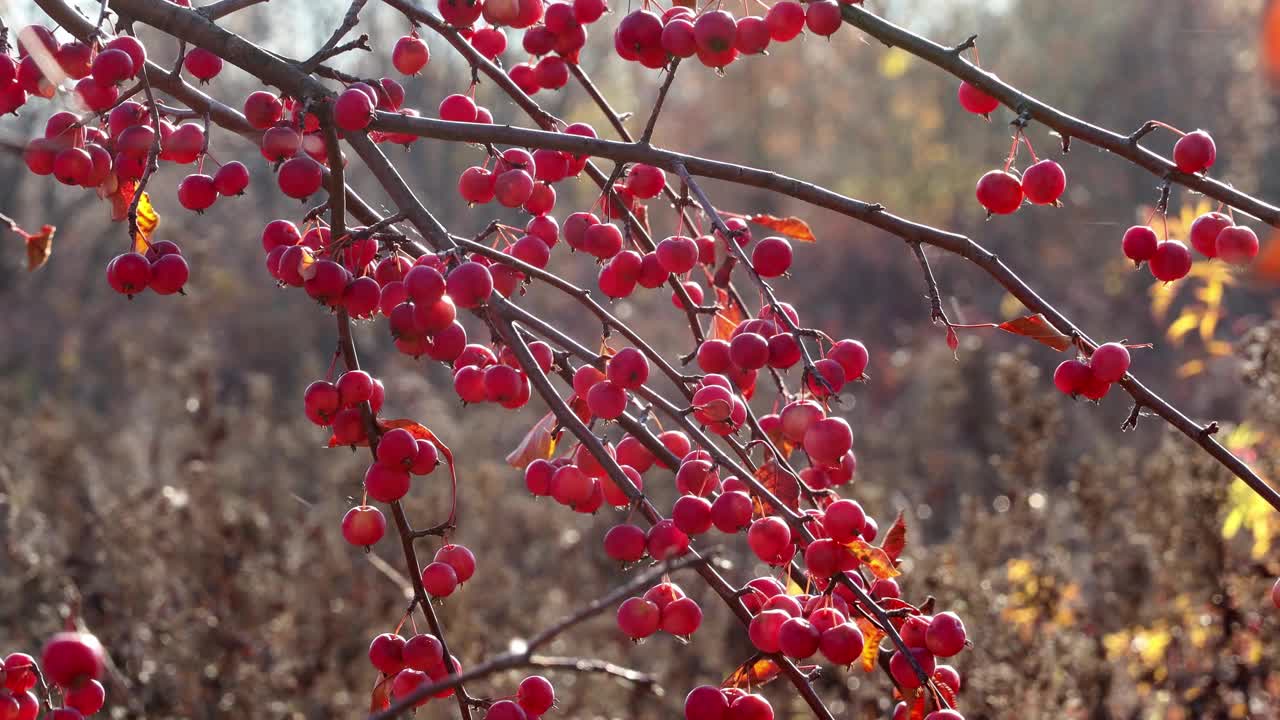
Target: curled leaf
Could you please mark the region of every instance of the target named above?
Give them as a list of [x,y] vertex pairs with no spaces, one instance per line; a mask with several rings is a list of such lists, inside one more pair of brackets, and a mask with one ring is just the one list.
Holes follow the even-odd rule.
[[794,216],[782,218],[766,214],[758,214],[749,216],[751,222],[767,227],[783,235],[802,242],[816,242],[816,238],[808,224],[801,218]]
[[15,224],[10,224],[11,230],[24,239],[27,259],[28,271],[34,271],[46,263],[51,254],[51,242],[56,230],[54,226],[46,224],[42,226],[40,233],[31,234]]
[[554,414],[548,412],[528,431],[517,447],[506,456],[506,463],[518,469],[523,469],[531,462],[538,459],[548,459],[554,454],[559,434],[555,432],[557,422]]

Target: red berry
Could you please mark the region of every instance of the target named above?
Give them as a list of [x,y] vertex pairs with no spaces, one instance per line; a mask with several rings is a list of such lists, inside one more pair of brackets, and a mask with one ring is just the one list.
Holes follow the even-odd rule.
[[703,497],[691,495],[683,495],[674,503],[671,514],[671,519],[681,531],[689,535],[697,535],[708,531],[712,525],[711,512],[712,503]]
[[520,682],[515,699],[523,710],[536,716],[543,715],[551,709],[555,702],[554,688],[551,682],[543,676],[534,675],[526,678]]
[[104,85],[115,85],[137,74],[132,60],[126,52],[116,49],[106,49],[98,53],[91,65],[91,72],[94,80]]
[[814,422],[805,433],[803,440],[803,446],[806,453],[814,463],[821,465],[837,465],[842,457],[852,446],[852,432],[847,422],[840,418],[828,417]]
[[1189,239],[1192,247],[1206,257],[1211,258],[1218,256],[1217,239],[1221,231],[1233,225],[1231,219],[1225,214],[1218,212],[1210,212],[1199,216],[1193,222],[1189,231]]
[[782,610],[768,609],[760,612],[753,617],[748,627],[750,641],[760,651],[766,653],[774,653],[780,651],[780,632],[782,625],[792,617]]
[[477,112],[475,103],[470,97],[460,94],[454,94],[446,97],[440,103],[438,110],[439,115],[442,120],[461,122],[476,122]]
[[933,655],[940,657],[950,657],[956,655],[964,648],[966,641],[966,633],[962,622],[958,616],[950,611],[936,614],[929,624],[926,634],[926,646]]
[[189,278],[189,268],[185,259],[179,254],[171,254],[160,255],[151,265],[149,287],[159,295],[170,295],[181,291]]
[[774,720],[774,712],[768,700],[759,694],[748,694],[737,698],[731,704],[728,716],[734,720]]
[[[921,686],[921,679],[916,673],[906,655],[900,651],[894,654],[890,661],[890,673],[899,686],[908,690],[913,690]],[[911,648],[910,652],[924,671],[927,676],[932,674],[935,666],[934,656],[927,650],[923,648]]]
[[369,546],[378,542],[384,534],[386,526],[386,520],[382,513],[377,508],[366,505],[352,507],[344,516],[342,522],[342,533],[345,539],[350,543],[357,546]]
[[469,308],[479,307],[487,302],[493,291],[493,279],[488,268],[474,261],[467,261],[455,268],[448,276],[446,282],[446,292],[458,307]]
[[117,256],[108,264],[107,273],[108,282],[117,292],[131,296],[139,293],[146,289],[151,279],[151,265],[142,254],[132,252]]
[[607,555],[614,560],[626,563],[638,561],[645,555],[647,543],[645,531],[636,526],[624,524],[615,526],[608,531],[604,538],[604,548]]
[[249,123],[256,129],[265,130],[279,122],[283,115],[283,105],[278,97],[270,92],[262,91],[255,91],[246,98],[244,106],[244,114]]
[[1155,231],[1149,225],[1131,226],[1124,234],[1122,240],[1122,249],[1126,257],[1138,263],[1151,260],[1155,256],[1159,240]]
[[66,691],[63,698],[64,707],[75,710],[82,715],[92,715],[98,712],[103,707],[105,700],[105,691],[102,685],[96,680],[90,680]]
[[365,489],[369,496],[378,501],[388,503],[398,501],[408,493],[410,486],[410,478],[408,472],[403,469],[387,465],[379,462],[371,464],[365,475],[364,481]]
[[823,631],[820,638],[819,649],[826,659],[836,665],[848,665],[856,661],[862,654],[865,642],[863,635],[857,626],[851,623],[846,622],[835,625]]
[[793,554],[790,529],[781,518],[770,516],[759,519],[753,522],[748,532],[748,543],[758,558],[771,565],[778,565],[787,562]]
[[651,635],[659,629],[660,621],[660,612],[657,605],[642,598],[632,597],[622,603],[617,612],[617,622],[619,627],[623,632],[634,640],[642,639]]
[[963,80],[958,89],[958,101],[965,110],[973,114],[986,115],[996,110],[1000,105],[999,101],[982,90]]
[[980,204],[989,212],[995,214],[1011,214],[1019,208],[1023,199],[1023,189],[1018,179],[1007,171],[997,170],[992,170],[982,176],[976,187],[976,196]]
[[822,36],[830,36],[840,29],[843,22],[839,4],[832,0],[815,0],[807,5],[806,16],[806,25],[810,31]]
[[98,679],[102,674],[104,663],[104,651],[97,638],[90,634],[73,632],[60,632],[53,635],[46,643],[43,648],[39,665],[48,681],[63,688],[72,688],[85,679]]
[[369,659],[372,665],[383,674],[390,676],[404,669],[403,651],[405,647],[405,641],[400,635],[385,633],[376,636],[371,642],[368,653]]
[[178,200],[187,209],[199,213],[212,206],[218,197],[217,191],[214,184],[214,180],[211,176],[200,174],[193,174],[185,177],[178,186]]
[[426,591],[433,597],[446,597],[452,594],[458,585],[459,579],[452,566],[443,562],[436,561],[429,564],[422,570],[421,580]]
[[216,54],[203,48],[196,47],[188,51],[183,63],[185,69],[190,75],[205,84],[218,75],[223,68],[223,60]]
[[1214,141],[1208,133],[1202,130],[1197,130],[1185,135],[1176,142],[1173,151],[1173,159],[1179,170],[1185,173],[1199,173],[1205,171],[1213,165],[1216,158],[1216,147]]
[[214,176],[214,187],[218,194],[226,197],[243,194],[249,183],[250,179],[249,173],[246,167],[238,161],[231,161],[221,166]]
[[304,199],[318,191],[323,181],[323,167],[309,156],[303,155],[292,158],[281,165],[277,175],[278,186],[284,194],[295,199]]
[[729,720],[729,708],[727,699],[719,687],[707,685],[694,688],[686,697],[684,705],[684,720]]
[[1027,200],[1034,204],[1054,204],[1065,190],[1066,180],[1065,173],[1060,165],[1051,159],[1044,159],[1028,167],[1023,174],[1021,188]]
[[763,277],[779,277],[788,271],[792,262],[792,249],[789,242],[780,237],[766,237],[757,244],[752,253],[752,267]]
[[785,42],[793,39],[801,33],[805,26],[806,18],[803,6],[799,3],[792,0],[780,0],[771,6],[765,16],[765,22],[769,29],[771,37],[774,41]]
[[1187,275],[1192,265],[1192,258],[1189,251],[1184,244],[1176,240],[1166,240],[1158,244],[1155,254],[1149,259],[1149,266],[1153,276],[1157,279],[1166,282],[1176,281]]
[[688,552],[690,540],[688,536],[675,525],[673,521],[667,519],[660,521],[650,528],[647,535],[647,549],[649,554],[655,561],[659,561],[682,556]]
[[1239,265],[1247,264],[1255,258],[1259,251],[1259,239],[1252,229],[1244,226],[1237,226],[1233,225],[1222,230],[1218,235],[1216,241],[1216,247],[1219,257],[1229,263]]
[[1089,360],[1089,367],[1093,376],[1103,382],[1110,383],[1118,381],[1127,373],[1130,363],[1130,352],[1120,343],[1105,343],[1094,350]]
[[416,75],[429,63],[430,53],[427,44],[416,35],[408,35],[398,39],[392,51],[392,64],[402,75]]
[[347,89],[339,95],[333,106],[334,122],[342,129],[348,131],[358,131],[367,127],[372,120],[374,110],[376,106],[376,100],[364,92],[356,89]]
[[817,628],[806,619],[799,617],[792,617],[782,623],[779,629],[779,650],[785,655],[794,659],[805,659],[810,657],[818,651],[821,635]]
[[752,500],[747,493],[738,491],[727,491],[718,496],[712,503],[711,510],[711,519],[716,528],[722,532],[729,533],[736,533],[750,525],[754,508]]

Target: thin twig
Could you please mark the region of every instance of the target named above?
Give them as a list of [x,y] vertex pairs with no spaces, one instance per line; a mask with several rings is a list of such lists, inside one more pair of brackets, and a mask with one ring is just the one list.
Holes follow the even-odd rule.
[[368,0],[352,0],[339,26],[334,31],[326,42],[309,58],[300,65],[303,72],[310,74],[314,68],[326,59],[347,50],[358,48],[366,50],[370,50],[367,44],[368,36],[363,35],[355,41],[339,48],[338,44],[345,35],[358,24],[360,12]]

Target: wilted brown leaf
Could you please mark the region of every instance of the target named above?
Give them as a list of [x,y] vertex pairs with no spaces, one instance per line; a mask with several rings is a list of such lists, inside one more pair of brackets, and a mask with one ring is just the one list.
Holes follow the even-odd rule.
[[33,271],[44,265],[51,255],[52,247],[52,240],[56,230],[54,226],[46,224],[42,226],[41,232],[36,234],[29,234],[19,228],[16,231],[25,238],[28,271]]
[[811,243],[817,241],[808,224],[801,218],[794,216],[782,218],[766,214],[756,214],[748,217],[751,222],[767,227],[779,233],[798,241]]

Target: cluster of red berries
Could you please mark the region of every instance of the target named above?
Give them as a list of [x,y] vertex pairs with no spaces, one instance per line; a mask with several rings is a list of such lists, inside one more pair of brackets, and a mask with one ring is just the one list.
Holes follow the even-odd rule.
[[[1219,258],[1233,265],[1247,265],[1258,255],[1260,245],[1258,237],[1252,229],[1234,223],[1229,216],[1220,212],[1208,212],[1193,220],[1189,233],[1192,247],[1207,259]],[[1188,275],[1193,263],[1191,252],[1182,241],[1168,239],[1161,241],[1151,225],[1135,225],[1125,232],[1122,239],[1122,249],[1125,255],[1139,266],[1146,261],[1153,276],[1158,280],[1170,283]]]
[[19,57],[17,62],[7,55],[0,56],[0,110],[4,113],[15,112],[24,105],[29,96],[51,99],[66,79],[76,80],[74,94],[79,104],[89,111],[103,112],[115,105],[119,97],[119,84],[138,76],[146,62],[146,53],[142,43],[130,36],[117,36],[100,46],[96,43],[92,46],[76,41],[60,44],[46,27],[31,25],[18,33]]
[[[420,687],[461,671],[462,667],[456,657],[450,656],[446,665],[443,645],[436,636],[428,634],[418,634],[406,640],[398,634],[386,633],[376,636],[371,642],[368,653],[371,664],[383,675],[381,683],[389,683],[392,698],[400,699],[409,696]],[[451,697],[455,692],[452,687],[435,694],[436,699]],[[418,706],[425,705],[432,698],[428,696],[419,702]]]
[[629,598],[619,605],[616,616],[618,627],[634,641],[639,641],[661,630],[670,634],[686,640],[696,632],[702,621],[702,612],[697,602],[687,596],[679,586],[670,582],[662,582],[649,589],[643,596]]
[[131,297],[149,289],[161,295],[168,295],[181,292],[189,277],[189,267],[178,246],[171,241],[157,241],[149,245],[145,254],[131,252],[116,256],[107,264],[106,273],[108,284],[117,292]]
[[[525,94],[533,94],[542,90],[555,90],[566,86],[570,75],[569,64],[578,62],[578,54],[588,40],[586,26],[598,20],[608,10],[604,0],[576,0],[572,2],[555,2],[546,4],[541,21],[526,30],[522,39],[522,49],[531,56],[528,62],[513,65],[508,71],[509,77]],[[484,56],[494,60],[506,47],[507,41],[499,27],[477,29],[470,39],[471,44]]]
[[5,657],[0,667],[0,718],[7,720],[36,720],[41,704],[34,691],[41,679],[61,691],[61,707],[55,708],[45,716],[46,720],[77,720],[100,712],[105,702],[105,691],[99,680],[104,670],[104,650],[95,636],[83,633],[61,632],[54,635],[45,643],[38,666],[33,656],[22,653],[13,653]]
[[[1024,200],[1039,205],[1055,205],[1065,190],[1066,184],[1065,171],[1058,163],[1050,159],[1039,160],[1020,129],[1015,136],[1009,157],[1003,169],[993,169],[982,176],[977,183],[975,192],[978,202],[991,214],[1012,214],[1020,208]],[[957,92],[957,99],[962,108],[971,113],[986,117],[1000,106],[1000,101],[966,81],[962,81]],[[1025,142],[1032,154],[1032,163],[1020,176],[1011,168],[1020,147]]]
[[1081,395],[1090,400],[1101,400],[1107,393],[1113,383],[1121,380],[1128,371],[1131,360],[1130,354],[1125,346],[1119,343],[1112,342],[1101,345],[1095,349],[1087,360],[1073,359],[1062,362],[1055,370],[1053,380],[1056,387],[1062,392],[1071,396]]
[[615,30],[614,46],[618,56],[653,69],[663,68],[674,59],[697,57],[704,66],[720,69],[732,64],[739,56],[764,53],[771,42],[787,42],[794,39],[806,28],[819,36],[831,36],[842,26],[841,6],[833,0],[815,0],[804,5],[790,0],[780,0],[770,7],[764,17],[753,15],[739,18],[724,9],[708,9],[700,12],[677,4],[660,15],[648,9],[635,10],[624,17]]

